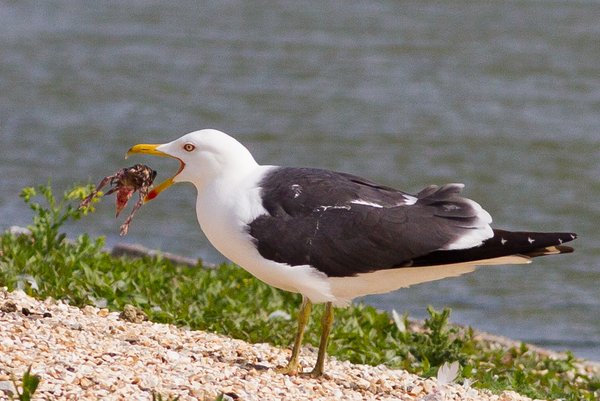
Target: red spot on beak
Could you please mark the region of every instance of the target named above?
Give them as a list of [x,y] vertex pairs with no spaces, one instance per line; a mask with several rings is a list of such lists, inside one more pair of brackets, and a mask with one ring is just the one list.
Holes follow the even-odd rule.
[[154,190],[151,190],[147,195],[145,200],[150,201],[148,200],[152,200],[158,196],[158,192]]

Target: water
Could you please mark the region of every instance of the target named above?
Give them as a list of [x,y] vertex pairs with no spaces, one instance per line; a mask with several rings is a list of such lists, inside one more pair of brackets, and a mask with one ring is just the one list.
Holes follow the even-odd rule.
[[[533,265],[484,268],[474,274],[364,299],[372,304],[423,318],[426,305],[453,307],[453,321],[560,350],[573,349],[577,355],[600,360],[600,230],[600,51],[600,4],[592,1],[451,1],[313,2],[171,1],[102,2],[74,0],[37,2],[3,0],[0,9],[0,229],[28,223],[31,216],[17,195],[22,186],[51,183],[61,191],[73,183],[94,181],[132,162],[121,159],[130,145],[141,142],[164,142],[201,127],[215,127],[235,135],[265,164],[315,166],[347,171],[414,192],[431,183],[466,182],[466,194],[482,203],[493,216],[498,227],[520,229],[573,230],[580,234],[575,255],[538,259]],[[224,260],[210,246],[195,224],[193,187],[177,185],[140,211],[125,241],[217,262]],[[96,214],[66,228],[72,236],[82,232],[106,236],[109,244],[120,242],[112,201],[103,202]],[[177,165],[170,160],[143,159],[159,171],[161,180],[175,171]]]

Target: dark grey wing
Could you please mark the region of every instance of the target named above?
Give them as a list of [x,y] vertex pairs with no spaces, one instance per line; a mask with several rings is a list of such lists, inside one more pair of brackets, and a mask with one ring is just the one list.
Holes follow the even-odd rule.
[[462,184],[451,184],[441,187],[428,187],[415,196],[348,174],[316,169],[290,168],[278,168],[267,174],[260,183],[263,205],[268,213],[250,222],[248,229],[261,255],[268,259],[292,265],[310,265],[330,276],[348,276],[376,270],[392,268],[410,264],[413,259],[438,250],[460,248],[462,239],[478,232],[469,242],[474,246],[492,235],[489,215],[474,202],[459,196]]

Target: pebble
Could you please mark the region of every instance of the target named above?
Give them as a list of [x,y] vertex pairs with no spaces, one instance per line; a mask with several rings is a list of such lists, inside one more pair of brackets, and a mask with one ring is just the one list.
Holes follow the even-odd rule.
[[[173,326],[148,322],[134,315],[136,324],[120,319],[119,314],[89,306],[79,309],[56,300],[40,302],[19,291],[9,293],[0,288],[0,305],[15,304],[14,312],[0,312],[0,399],[9,398],[14,385],[7,378],[20,377],[30,365],[33,373],[40,375],[41,381],[35,399],[70,400],[126,399],[147,400],[152,391],[167,400],[179,397],[179,401],[213,400],[220,394],[226,394],[225,400],[377,400],[436,401],[449,400],[494,401],[529,401],[526,397],[508,391],[498,395],[455,384],[439,385],[435,379],[425,379],[401,370],[394,370],[381,366],[365,366],[328,358],[325,377],[315,379],[303,376],[288,376],[276,373],[272,368],[285,363],[290,351],[265,344],[252,344],[211,333],[187,330]],[[315,364],[316,350],[308,346],[302,352],[301,366],[309,367]],[[52,317],[35,321],[19,312],[23,307],[36,314],[48,313]],[[246,365],[246,361],[264,366],[258,369]]]
[[10,397],[14,394],[15,390],[14,385],[12,381],[6,380],[2,380],[4,381],[0,381],[0,395],[6,395],[4,396]]
[[141,309],[129,304],[124,306],[124,310],[120,313],[119,318],[125,321],[136,323],[140,323],[149,319],[147,316]]
[[15,303],[11,301],[6,301],[0,306],[0,310],[1,312],[10,313],[15,312],[17,309],[17,307]]

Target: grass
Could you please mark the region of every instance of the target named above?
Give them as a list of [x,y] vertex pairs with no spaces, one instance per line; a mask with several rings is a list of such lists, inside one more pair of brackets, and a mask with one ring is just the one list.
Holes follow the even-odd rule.
[[[176,265],[159,257],[137,259],[115,258],[102,251],[105,241],[84,234],[69,242],[60,231],[61,225],[69,219],[79,219],[92,210],[77,210],[74,205],[89,192],[90,187],[77,187],[65,193],[61,201],[54,198],[50,185],[23,189],[21,196],[34,213],[29,236],[5,233],[0,238],[0,285],[11,289],[22,288],[29,294],[38,298],[50,297],[69,300],[73,305],[106,304],[109,309],[119,311],[128,303],[141,308],[151,320],[219,333],[251,342],[267,342],[284,348],[291,345],[296,327],[295,318],[300,301],[299,296],[274,289],[255,279],[239,267],[225,264],[216,269],[191,268]],[[531,351],[524,345],[507,349],[476,341],[472,330],[449,325],[450,310],[436,311],[431,308],[423,329],[413,329],[407,317],[390,316],[367,305],[359,304],[336,310],[336,318],[328,353],[343,360],[374,365],[383,364],[393,368],[402,368],[423,376],[433,376],[445,362],[459,361],[461,367],[460,380],[468,379],[473,386],[497,392],[510,389],[533,398],[575,400],[596,400],[600,398],[600,377],[594,377],[581,369],[581,363],[571,353],[560,359],[549,358]],[[318,346],[321,307],[317,309],[307,328],[305,342]],[[282,311],[291,315],[293,319],[269,318],[270,313]]]
[[19,387],[15,380],[13,380],[13,384],[15,389],[15,392],[19,401],[30,401],[35,393],[40,382],[40,377],[37,375],[31,373],[31,365],[24,373],[21,378],[21,390],[19,390]]

